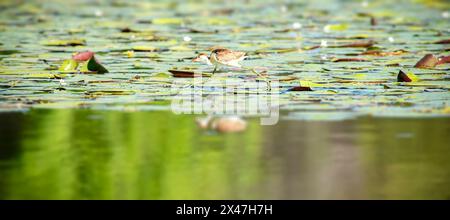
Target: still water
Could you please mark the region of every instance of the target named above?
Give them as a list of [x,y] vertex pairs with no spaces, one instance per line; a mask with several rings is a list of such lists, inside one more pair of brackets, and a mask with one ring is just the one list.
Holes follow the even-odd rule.
[[248,129],[242,133],[220,134],[199,130],[194,121],[196,116],[186,115],[176,115],[168,111],[138,112],[103,111],[69,109],[55,110],[32,110],[25,113],[0,113],[0,199],[450,199],[450,146],[450,118],[427,118],[419,119],[375,118],[365,117],[353,120],[319,121],[281,120],[276,126],[261,126],[257,118],[250,119]]

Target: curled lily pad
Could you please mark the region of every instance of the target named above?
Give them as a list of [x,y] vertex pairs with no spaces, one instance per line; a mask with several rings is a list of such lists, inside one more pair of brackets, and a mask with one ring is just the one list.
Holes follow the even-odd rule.
[[397,76],[397,81],[400,82],[417,82],[419,79],[416,75],[410,72],[408,73],[406,73],[401,70],[400,70],[398,75]]
[[78,62],[72,59],[70,60],[65,60],[59,68],[58,70],[61,71],[76,71],[76,69],[78,66]]
[[431,54],[427,54],[420,60],[416,63],[414,67],[417,68],[432,68],[436,66],[438,64],[439,60],[435,56]]
[[101,74],[106,73],[109,71],[101,64],[96,60],[95,56],[92,56],[83,66],[81,70],[81,72],[93,72]]

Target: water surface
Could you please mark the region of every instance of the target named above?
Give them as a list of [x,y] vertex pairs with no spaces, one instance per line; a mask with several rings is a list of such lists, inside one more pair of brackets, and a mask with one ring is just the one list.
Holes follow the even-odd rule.
[[309,121],[283,120],[275,126],[261,126],[258,119],[250,119],[248,128],[244,133],[222,134],[206,132],[197,128],[192,115],[175,115],[169,112],[132,112],[77,110],[35,110],[25,113],[0,113],[0,199],[7,199],[450,199],[450,164],[448,157],[450,153],[449,142],[450,120],[441,118],[419,119],[410,118],[398,119],[360,118],[356,120],[332,121]]

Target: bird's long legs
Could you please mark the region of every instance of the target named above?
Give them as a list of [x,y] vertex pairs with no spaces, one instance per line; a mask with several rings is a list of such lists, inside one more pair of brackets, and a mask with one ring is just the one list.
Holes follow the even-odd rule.
[[259,73],[253,68],[249,69],[259,77],[265,78],[264,79],[266,83],[267,89],[269,91],[271,91],[271,81],[267,79],[267,76],[263,76]]

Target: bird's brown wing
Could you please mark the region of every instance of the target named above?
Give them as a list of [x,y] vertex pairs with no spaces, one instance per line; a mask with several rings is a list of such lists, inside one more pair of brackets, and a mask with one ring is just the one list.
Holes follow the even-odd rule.
[[246,53],[244,52],[233,51],[227,50],[222,50],[224,51],[220,51],[216,52],[216,56],[218,60],[218,61],[223,62],[228,62],[239,59],[240,58],[246,55]]

